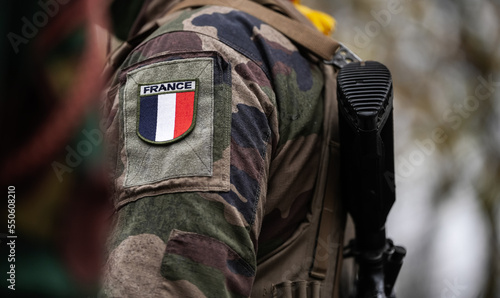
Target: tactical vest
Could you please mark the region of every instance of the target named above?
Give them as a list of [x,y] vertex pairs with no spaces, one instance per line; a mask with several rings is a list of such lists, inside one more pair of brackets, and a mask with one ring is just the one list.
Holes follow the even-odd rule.
[[169,8],[165,15],[144,25],[138,34],[121,45],[108,59],[105,71],[109,74],[115,71],[128,54],[132,50],[151,33],[169,20],[172,14],[179,10],[207,5],[211,5],[231,7],[252,15],[276,29],[309,53],[311,59],[320,62],[325,81],[324,102],[323,140],[321,151],[321,162],[318,173],[311,210],[306,219],[283,245],[258,260],[257,273],[250,297],[318,298],[345,297],[346,285],[341,279],[350,279],[353,271],[352,263],[345,267],[342,253],[345,233],[353,234],[352,223],[346,229],[347,215],[341,204],[339,188],[339,139],[338,126],[337,83],[336,79],[339,68],[348,63],[359,59],[341,44],[317,31],[305,17],[294,9],[293,5],[287,0],[185,0]]

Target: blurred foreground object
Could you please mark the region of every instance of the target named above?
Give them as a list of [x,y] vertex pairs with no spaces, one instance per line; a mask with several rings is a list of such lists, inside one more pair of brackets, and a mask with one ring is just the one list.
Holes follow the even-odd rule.
[[[11,247],[2,244],[2,255],[6,256],[14,252],[14,258],[2,258],[2,271],[10,272],[9,279],[3,279],[1,291],[3,297],[17,296],[40,297],[73,297],[90,294],[97,285],[109,211],[106,199],[107,191],[100,158],[103,139],[100,129],[97,100],[101,85],[99,78],[103,63],[98,41],[97,26],[107,26],[101,1],[87,0],[74,1],[50,0],[45,1],[4,2],[0,15],[0,28],[3,38],[0,72],[3,93],[0,110],[2,114],[0,118],[4,143],[0,150],[0,179],[2,188],[13,190],[9,211],[14,210],[15,218],[8,231],[8,235],[15,238]],[[2,207],[2,220],[6,221],[2,233],[7,227],[7,209]]]

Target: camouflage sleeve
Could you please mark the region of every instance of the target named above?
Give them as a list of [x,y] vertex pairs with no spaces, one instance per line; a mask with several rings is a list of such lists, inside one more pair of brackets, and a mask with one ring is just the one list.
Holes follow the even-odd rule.
[[[258,240],[266,213],[270,216],[268,223],[279,226],[265,236],[272,244],[266,245],[270,250],[283,240],[279,235],[298,222],[283,214],[290,213],[300,219],[305,216],[295,208],[306,207],[314,179],[314,173],[298,189],[289,185],[297,182],[298,165],[289,172],[290,181],[282,181],[290,192],[268,186],[271,179],[285,180],[284,176],[272,178],[274,172],[294,164],[302,165],[314,161],[315,144],[313,135],[319,130],[321,120],[310,116],[322,110],[317,101],[321,92],[320,76],[298,52],[292,44],[273,29],[250,16],[228,8],[209,7],[204,9],[183,12],[174,20],[162,27],[132,52],[116,76],[116,88],[112,88],[109,97],[116,98],[111,114],[111,123],[108,135],[115,139],[116,165],[115,202],[118,209],[115,229],[110,241],[110,250],[102,293],[104,297],[140,297],[145,295],[157,297],[249,297],[256,272]],[[279,110],[281,98],[294,101],[312,95],[308,103],[288,105],[284,100]],[[300,139],[301,146],[291,146],[291,139]],[[301,148],[308,152],[304,157],[298,156]],[[284,202],[279,199],[289,195],[291,199]],[[273,158],[278,161],[275,166],[270,165]],[[274,198],[267,202],[270,193]],[[300,118],[302,113],[311,115]]]

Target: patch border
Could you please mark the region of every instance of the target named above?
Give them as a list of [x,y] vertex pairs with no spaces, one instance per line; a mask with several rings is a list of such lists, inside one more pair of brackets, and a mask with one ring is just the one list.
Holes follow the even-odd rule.
[[[229,165],[230,159],[229,151],[222,151],[230,145],[231,103],[231,79],[230,64],[222,63],[223,58],[215,52],[199,52],[200,55],[193,58],[178,59],[178,55],[163,55],[157,56],[158,62],[138,64],[135,68],[126,71],[120,90],[120,103],[123,114],[121,121],[123,121],[123,150],[117,158],[123,160],[123,167],[117,167],[117,186],[120,192],[117,196],[117,206],[122,206],[146,196],[153,196],[165,193],[174,193],[195,191],[230,191]],[[137,96],[137,85],[157,81],[179,80],[194,77],[199,79],[197,120],[196,125],[191,133],[183,140],[167,145],[153,145],[142,140],[136,134]],[[144,165],[145,157],[152,158],[157,161],[151,166],[166,169],[160,174],[151,175]],[[177,166],[167,166],[157,162],[164,161],[171,164],[197,166],[181,169]],[[178,164],[178,160],[169,157],[193,157]],[[214,143],[215,134],[220,138],[220,142]],[[227,146],[215,150],[221,142]]]
[[[195,127],[198,107],[198,95],[199,81],[198,77],[193,79],[184,79],[171,81],[167,81],[154,83],[155,82],[144,84],[138,84],[137,87],[139,95],[137,101],[136,129],[136,133],[140,139],[148,143],[158,145],[163,145],[172,143],[176,142],[190,134]],[[147,85],[180,82],[184,82],[187,81],[195,81],[193,111],[193,119],[190,127],[184,133],[177,137],[171,140],[158,142],[159,141],[152,141],[148,139],[141,135],[139,131],[140,113],[141,87]],[[179,93],[192,92],[192,90],[187,91],[183,91],[179,92],[173,91],[169,91],[153,94],[156,95],[174,93]]]

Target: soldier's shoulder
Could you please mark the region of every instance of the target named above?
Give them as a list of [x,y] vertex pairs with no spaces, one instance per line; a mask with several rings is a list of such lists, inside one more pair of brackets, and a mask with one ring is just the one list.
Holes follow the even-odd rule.
[[265,61],[264,56],[286,53],[292,53],[298,51],[291,41],[276,30],[253,16],[241,11],[232,8],[220,6],[207,6],[197,9],[189,9],[174,14],[167,22],[163,24],[133,51],[124,67],[128,66],[132,62],[136,62],[167,51],[180,53],[185,52],[208,51],[225,52],[229,48],[260,64]]
[[190,31],[195,32],[218,39],[226,43],[230,43],[241,46],[250,41],[259,42],[285,43],[285,46],[290,46],[291,42],[279,32],[254,16],[234,8],[222,6],[204,6],[204,7],[196,9],[182,11],[176,14],[176,17],[162,25],[150,38],[153,38],[166,32],[181,31]]

